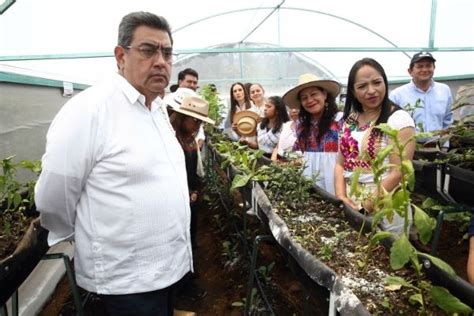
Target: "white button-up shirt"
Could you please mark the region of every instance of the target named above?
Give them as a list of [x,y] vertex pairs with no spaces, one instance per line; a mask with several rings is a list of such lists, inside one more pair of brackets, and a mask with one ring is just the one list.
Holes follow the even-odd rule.
[[89,291],[104,294],[123,294],[145,292],[164,288],[176,282],[192,268],[192,254],[190,240],[190,209],[184,155],[168,120],[165,108],[160,97],[153,102],[150,111],[145,105],[145,98],[121,76],[117,75],[106,83],[92,87],[82,92],[65,104],[53,121],[48,132],[46,150],[42,160],[42,171],[35,188],[37,208],[40,212],[42,225],[50,231],[48,239],[50,245],[65,240],[75,240],[75,270],[78,285]]

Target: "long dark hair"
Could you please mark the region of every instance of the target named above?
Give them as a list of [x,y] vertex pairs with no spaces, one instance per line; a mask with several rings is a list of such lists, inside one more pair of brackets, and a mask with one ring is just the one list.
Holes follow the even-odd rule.
[[244,92],[244,100],[246,108],[246,109],[250,109],[251,105],[251,104],[248,92],[244,85],[240,82],[233,83],[230,89],[230,120],[231,124],[233,123],[233,119],[234,115],[236,112],[236,108],[238,104],[238,101],[234,98],[233,91],[233,87],[237,85],[241,86]]
[[[198,131],[196,131],[192,134],[186,134],[183,132],[183,128],[184,122],[189,116],[186,115],[182,113],[176,112],[173,111],[170,115],[170,122],[175,132],[176,137],[182,146],[183,146],[182,140],[183,141],[185,137],[191,138],[195,138],[197,135]],[[194,148],[194,143],[193,146]]]
[[362,105],[357,99],[354,92],[355,78],[359,70],[364,66],[369,66],[375,69],[382,77],[386,88],[386,92],[383,98],[381,110],[379,117],[375,123],[377,125],[382,123],[386,123],[389,117],[392,113],[400,108],[388,98],[388,82],[386,74],[382,66],[375,60],[371,58],[363,58],[355,63],[352,67],[349,74],[347,86],[347,93],[344,110],[344,121],[348,118],[351,112],[355,112],[360,113],[364,112]]
[[[338,111],[335,99],[336,97],[326,91],[327,97],[326,98],[326,103],[324,106],[323,113],[320,118],[318,124],[318,134],[315,136],[318,143],[321,139],[326,133],[330,128],[330,126],[333,121],[335,116]],[[302,130],[298,137],[298,141],[304,143],[305,140],[309,135],[311,127],[311,122],[312,118],[310,113],[301,106],[300,109],[299,115],[303,129]],[[325,91],[325,90],[320,87],[314,87],[321,91]],[[299,94],[298,97],[299,100]]]
[[[284,104],[281,97],[277,96],[272,96],[267,99],[267,103],[268,102],[272,103],[275,107],[276,113],[277,115],[274,127],[273,126],[272,131],[274,134],[280,131],[282,127],[283,123],[289,121],[289,117]],[[269,118],[265,117],[261,120],[260,127],[262,129],[266,129],[270,121]]]

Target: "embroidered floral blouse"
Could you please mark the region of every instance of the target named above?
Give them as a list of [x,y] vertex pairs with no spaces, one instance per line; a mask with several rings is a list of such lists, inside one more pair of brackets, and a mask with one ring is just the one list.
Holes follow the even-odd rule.
[[[334,170],[337,158],[338,148],[338,135],[340,128],[342,125],[342,113],[338,113],[335,119],[331,124],[329,129],[318,143],[316,136],[319,133],[318,122],[313,122],[311,126],[309,135],[305,140],[301,141],[297,139],[293,146],[293,152],[301,152],[305,163],[305,169],[302,174],[310,178],[315,178],[315,184],[332,194],[334,194]],[[296,137],[300,136],[304,128],[299,120],[296,124]]]
[[[345,178],[350,178],[355,168],[361,167],[361,174],[359,177],[359,182],[364,183],[368,183],[373,182],[373,177],[371,169],[371,163],[375,158],[379,150],[387,146],[388,142],[386,136],[379,136],[375,133],[371,133],[374,127],[374,121],[363,126],[359,127],[357,123],[358,113],[351,113],[343,125],[340,141],[340,147],[341,153],[344,159],[344,174]],[[403,110],[398,110],[391,114],[388,119],[387,124],[396,130],[400,130],[406,127],[415,127],[413,120],[407,112]],[[388,157],[385,162],[388,163]]]
[[303,131],[303,125],[301,121],[296,122],[296,131],[297,139],[293,146],[293,151],[310,152],[338,152],[338,135],[339,131],[342,121],[333,121],[330,126],[329,130],[322,137],[318,143],[316,135],[317,136],[319,132],[318,121],[313,121],[311,125],[308,137],[303,141],[301,141],[298,139]]

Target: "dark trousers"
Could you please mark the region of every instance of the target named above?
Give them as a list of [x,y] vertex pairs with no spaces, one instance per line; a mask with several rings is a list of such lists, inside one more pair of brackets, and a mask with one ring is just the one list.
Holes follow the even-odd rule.
[[[198,203],[197,201],[193,203],[190,203],[191,215],[190,230],[191,240],[193,251],[197,246],[197,231],[198,211]],[[193,252],[193,257],[194,255],[194,250]]]
[[100,296],[104,303],[108,315],[113,316],[171,316],[173,315],[174,295],[173,291],[174,285],[163,289],[149,292],[119,295],[100,295]]

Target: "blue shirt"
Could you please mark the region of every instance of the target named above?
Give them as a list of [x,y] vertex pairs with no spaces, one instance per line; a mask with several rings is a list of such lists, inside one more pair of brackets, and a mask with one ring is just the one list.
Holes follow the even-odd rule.
[[[418,131],[421,131],[420,124],[423,128],[423,131],[428,132],[444,129],[450,126],[453,122],[453,117],[451,107],[453,101],[450,88],[445,84],[433,81],[426,92],[416,87],[412,80],[411,82],[397,88],[392,91],[389,96],[391,100],[409,112],[415,122]],[[418,99],[420,101],[418,107],[413,109]],[[410,103],[410,107],[406,106]]]

